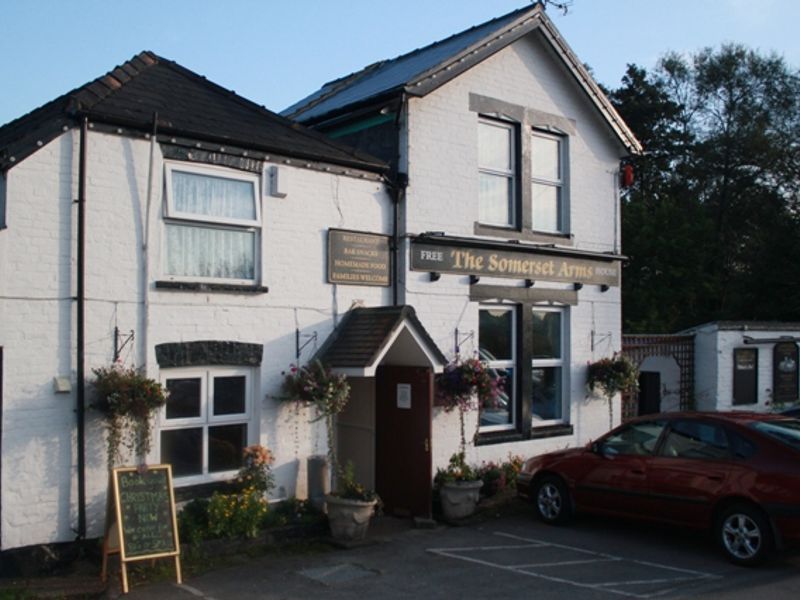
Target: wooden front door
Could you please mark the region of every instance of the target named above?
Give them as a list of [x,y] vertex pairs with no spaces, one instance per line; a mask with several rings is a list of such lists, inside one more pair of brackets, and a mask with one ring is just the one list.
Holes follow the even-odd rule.
[[400,516],[413,515],[427,518],[431,516],[432,473],[430,446],[433,376],[431,368],[383,366],[377,370],[376,393],[376,490],[382,499],[386,512]]

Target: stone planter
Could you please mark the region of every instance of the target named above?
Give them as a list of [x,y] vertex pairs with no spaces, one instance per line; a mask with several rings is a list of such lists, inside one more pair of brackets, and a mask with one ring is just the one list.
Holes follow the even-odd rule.
[[456,521],[467,517],[475,513],[479,499],[479,491],[483,484],[481,480],[469,481],[445,482],[440,489],[440,496],[442,509],[444,516],[447,521]]
[[377,500],[365,501],[346,499],[331,495],[325,496],[329,525],[333,538],[338,540],[351,541],[361,540],[365,537]]

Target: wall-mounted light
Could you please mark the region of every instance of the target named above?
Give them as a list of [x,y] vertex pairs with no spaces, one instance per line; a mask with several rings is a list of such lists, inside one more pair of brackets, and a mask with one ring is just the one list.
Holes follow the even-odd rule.
[[429,275],[430,281],[433,282],[438,281],[441,277],[441,273],[437,272],[430,272]]

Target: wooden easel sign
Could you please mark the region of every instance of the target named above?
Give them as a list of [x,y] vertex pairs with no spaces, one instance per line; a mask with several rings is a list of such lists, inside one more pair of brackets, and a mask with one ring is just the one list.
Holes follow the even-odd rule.
[[102,579],[107,580],[108,555],[119,553],[123,594],[128,592],[127,562],[170,557],[174,557],[177,583],[182,583],[180,560],[180,548],[172,483],[171,465],[155,465],[144,468],[132,467],[121,467],[112,469],[103,550]]

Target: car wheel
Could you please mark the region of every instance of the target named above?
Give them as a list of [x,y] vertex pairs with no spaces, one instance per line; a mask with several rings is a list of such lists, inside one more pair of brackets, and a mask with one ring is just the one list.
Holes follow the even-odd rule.
[[772,536],[769,523],[765,516],[758,508],[745,504],[736,504],[725,510],[719,517],[716,528],[717,540],[726,556],[731,562],[743,566],[752,566],[760,563],[766,558],[772,547]]
[[535,488],[534,499],[537,511],[541,520],[549,524],[562,524],[567,522],[571,516],[572,510],[569,492],[563,481],[559,477],[553,476],[546,476],[537,482]]

